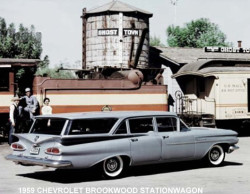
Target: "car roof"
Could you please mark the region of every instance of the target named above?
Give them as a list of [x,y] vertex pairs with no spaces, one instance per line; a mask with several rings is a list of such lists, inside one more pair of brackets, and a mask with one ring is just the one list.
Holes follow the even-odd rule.
[[176,116],[176,113],[164,111],[105,111],[103,112],[89,112],[71,113],[64,113],[58,114],[46,115],[36,116],[36,118],[56,118],[73,119],[92,118],[104,118],[102,117],[109,118],[107,117],[114,118],[124,118],[131,117],[150,116],[161,116],[159,115],[168,116]]

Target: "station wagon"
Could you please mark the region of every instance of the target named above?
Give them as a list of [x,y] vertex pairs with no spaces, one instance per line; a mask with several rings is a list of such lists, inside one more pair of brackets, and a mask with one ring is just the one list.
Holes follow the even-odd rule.
[[101,167],[104,176],[111,178],[115,178],[121,176],[127,167],[146,164],[160,163],[180,161],[197,160],[205,158],[211,166],[220,166],[225,159],[225,153],[230,153],[239,147],[235,145],[238,143],[237,133],[231,130],[227,130],[211,128],[192,128],[185,125],[176,114],[164,111],[118,112],[96,112],[60,114],[37,116],[29,132],[25,134],[14,134],[19,140],[11,145],[13,152],[5,158],[11,160],[18,164],[29,165],[38,165],[63,169],[89,168],[96,165]]

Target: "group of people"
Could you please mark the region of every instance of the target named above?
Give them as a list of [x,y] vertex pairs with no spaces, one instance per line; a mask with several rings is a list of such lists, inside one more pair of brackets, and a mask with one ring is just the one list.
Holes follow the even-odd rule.
[[[12,99],[12,103],[10,106],[9,119],[10,123],[9,140],[9,144],[11,144],[14,140],[12,135],[21,123],[22,118],[30,123],[30,121],[34,120],[34,116],[39,114],[40,113],[40,107],[37,98],[33,95],[32,94],[30,88],[26,88],[25,91],[25,96],[21,97],[22,98],[17,97],[13,97]],[[50,103],[50,99],[49,98],[45,98],[43,102],[44,104],[41,110],[41,113],[44,115],[48,114],[52,114],[52,107],[48,104]],[[23,116],[26,115],[28,116]]]

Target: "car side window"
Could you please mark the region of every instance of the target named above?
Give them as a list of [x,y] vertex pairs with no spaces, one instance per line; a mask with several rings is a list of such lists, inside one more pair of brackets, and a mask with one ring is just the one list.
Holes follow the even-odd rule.
[[72,123],[69,133],[69,135],[76,135],[93,134],[108,133],[117,121],[117,119],[115,118],[102,118],[98,119],[85,119],[73,120]]
[[124,120],[119,126],[115,133],[116,134],[127,134],[127,130],[126,123]]
[[160,117],[156,118],[156,119],[158,130],[158,132],[172,132],[177,130],[176,124],[177,122],[176,118],[172,117]]
[[131,119],[129,120],[130,132],[133,133],[146,133],[150,131],[154,131],[153,124],[153,118],[140,118],[136,119]]

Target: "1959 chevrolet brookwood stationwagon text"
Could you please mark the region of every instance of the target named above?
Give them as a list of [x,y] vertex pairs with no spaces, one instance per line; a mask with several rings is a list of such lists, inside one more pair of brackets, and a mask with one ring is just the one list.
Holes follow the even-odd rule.
[[224,161],[225,153],[230,153],[239,147],[235,146],[238,142],[237,133],[231,130],[214,129],[204,128],[189,128],[179,119],[175,113],[165,112],[150,112],[100,112],[57,114],[51,115],[37,116],[28,134],[14,134],[20,140],[12,144],[13,153],[5,158],[11,160],[18,164],[31,165],[38,165],[57,168],[88,168],[96,165],[100,165],[105,176],[110,178],[114,178],[120,176],[128,166],[179,161],[196,160],[206,158],[209,164],[213,166],[218,166]]

